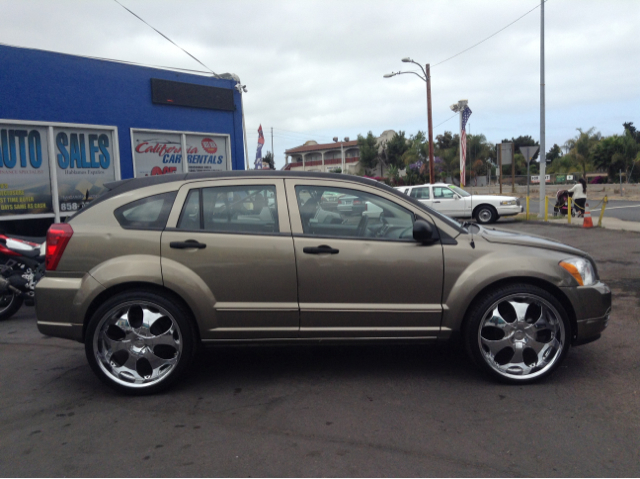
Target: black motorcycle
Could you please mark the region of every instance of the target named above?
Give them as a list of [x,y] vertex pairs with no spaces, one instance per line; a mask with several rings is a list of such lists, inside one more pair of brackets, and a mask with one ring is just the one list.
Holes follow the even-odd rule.
[[39,243],[24,238],[12,237],[0,233],[0,273],[0,320],[8,319],[16,313],[24,303],[29,306],[34,306],[35,286],[45,273],[45,247],[44,239]]

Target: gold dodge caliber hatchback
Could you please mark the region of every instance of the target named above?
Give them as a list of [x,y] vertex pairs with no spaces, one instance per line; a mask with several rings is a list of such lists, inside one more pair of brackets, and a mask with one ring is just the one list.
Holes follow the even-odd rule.
[[46,274],[36,287],[38,327],[42,333],[84,342],[88,362],[97,375],[117,390],[141,395],[166,388],[185,372],[200,344],[261,343],[380,340],[433,342],[459,338],[473,361],[490,374],[507,382],[524,383],[545,377],[560,365],[571,346],[597,339],[607,324],[611,303],[610,289],[598,279],[595,263],[586,253],[552,240],[474,226],[464,226],[383,184],[357,177],[335,174],[251,171],[202,174],[177,174],[119,181],[108,185],[109,191],[62,224],[53,224],[47,233]]

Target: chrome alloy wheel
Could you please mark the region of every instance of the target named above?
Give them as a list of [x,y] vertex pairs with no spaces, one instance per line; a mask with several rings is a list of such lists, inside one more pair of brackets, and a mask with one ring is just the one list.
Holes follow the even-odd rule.
[[111,310],[100,320],[93,337],[93,350],[100,369],[112,380],[119,384],[132,388],[143,388],[156,384],[169,376],[179,362],[183,347],[181,331],[174,317],[166,310],[152,303],[141,301],[122,303]]
[[493,212],[488,208],[483,208],[478,212],[477,219],[480,223],[485,224],[491,222],[493,218]]
[[558,311],[546,300],[536,295],[523,293],[508,296],[497,301],[484,313],[478,332],[478,342],[484,359],[491,368],[504,377],[515,380],[527,380],[542,375],[552,367],[561,356],[566,339],[564,324]]

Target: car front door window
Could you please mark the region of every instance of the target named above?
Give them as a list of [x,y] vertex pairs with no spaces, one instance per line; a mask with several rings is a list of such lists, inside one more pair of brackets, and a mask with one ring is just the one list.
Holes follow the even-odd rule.
[[[411,212],[393,202],[379,196],[357,190],[337,188],[328,188],[316,186],[296,186],[295,191],[304,235],[347,238],[371,238],[405,240],[412,240],[412,230],[414,218]],[[337,198],[337,204],[329,206],[328,198]]]

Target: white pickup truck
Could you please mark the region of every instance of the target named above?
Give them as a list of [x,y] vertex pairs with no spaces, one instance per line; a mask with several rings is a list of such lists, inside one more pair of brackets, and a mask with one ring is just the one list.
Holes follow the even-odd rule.
[[456,218],[474,218],[479,223],[485,224],[495,222],[500,216],[512,216],[522,212],[523,208],[517,198],[513,197],[493,195],[472,195],[466,191],[454,185],[442,183],[431,184],[397,187],[398,190],[416,199],[434,209],[448,216]]

